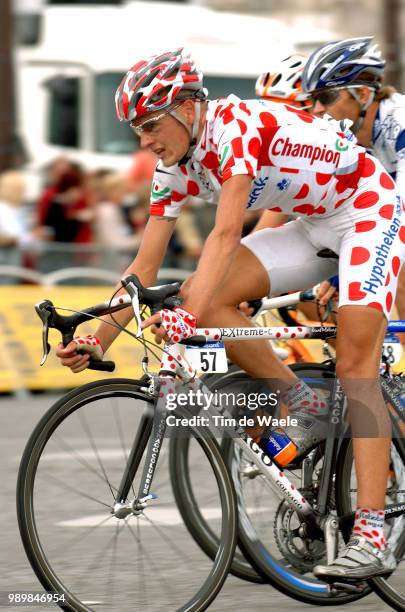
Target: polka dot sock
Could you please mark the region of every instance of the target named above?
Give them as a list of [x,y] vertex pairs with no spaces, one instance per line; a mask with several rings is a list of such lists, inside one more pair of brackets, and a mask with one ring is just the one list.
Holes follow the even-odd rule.
[[317,415],[326,414],[328,410],[327,402],[303,381],[298,381],[296,384],[283,394],[282,401],[287,405],[290,415],[295,411],[301,411],[306,412],[309,414]]
[[386,548],[386,541],[384,535],[384,512],[381,510],[376,510],[364,508],[358,508],[355,514],[355,520],[353,530],[353,535],[359,535],[368,539],[373,545],[382,550]]

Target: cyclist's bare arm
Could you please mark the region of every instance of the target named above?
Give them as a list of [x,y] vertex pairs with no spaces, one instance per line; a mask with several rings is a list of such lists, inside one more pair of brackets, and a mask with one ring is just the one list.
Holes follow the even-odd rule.
[[[174,230],[176,220],[162,217],[150,217],[145,229],[139,250],[134,260],[122,275],[137,274],[144,286],[155,285],[158,272],[163,260],[171,236]],[[66,348],[59,346],[56,352],[57,356],[61,358],[63,365],[70,367],[76,373],[86,368],[89,358],[88,354],[81,355],[77,354],[77,345],[72,341]],[[117,329],[106,323],[102,323],[97,330],[96,335],[104,352],[108,349],[119,333]],[[113,318],[125,327],[133,317],[133,310],[128,308],[115,314]],[[111,321],[111,317],[105,317],[106,321]],[[116,288],[120,287],[120,283]]]
[[[190,292],[184,304],[184,308],[195,315],[198,321],[199,317],[208,310],[214,296],[217,291],[223,284],[236,251],[240,243],[246,207],[251,187],[251,177],[247,175],[238,175],[230,178],[223,184],[219,201],[215,224],[205,243],[201,257],[191,285]],[[160,315],[156,314],[145,322],[144,327],[160,322]],[[165,335],[164,329],[157,330],[157,335]]]

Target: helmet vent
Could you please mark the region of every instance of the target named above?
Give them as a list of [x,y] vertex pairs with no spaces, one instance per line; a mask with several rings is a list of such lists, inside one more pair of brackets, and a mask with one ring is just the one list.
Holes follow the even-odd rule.
[[177,75],[178,71],[178,65],[176,64],[168,71],[164,74],[164,78],[171,78]]
[[156,70],[152,70],[145,78],[142,83],[142,86],[143,88],[149,86],[159,73],[159,69],[154,69]]
[[155,95],[151,96],[150,101],[154,104],[158,103],[161,100],[166,97],[169,92],[171,91],[172,87],[173,86],[169,85],[165,87],[164,87],[158,91]]

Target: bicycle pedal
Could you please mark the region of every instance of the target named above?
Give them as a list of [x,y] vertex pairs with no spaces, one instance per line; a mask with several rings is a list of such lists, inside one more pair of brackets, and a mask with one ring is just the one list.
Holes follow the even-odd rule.
[[368,585],[364,582],[333,582],[328,585],[330,594],[335,594],[340,592],[353,593],[359,593],[363,591]]

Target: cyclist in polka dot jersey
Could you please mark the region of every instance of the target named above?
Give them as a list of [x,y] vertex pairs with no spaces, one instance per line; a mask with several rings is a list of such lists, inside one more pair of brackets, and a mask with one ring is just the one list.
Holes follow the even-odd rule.
[[[240,302],[313,285],[337,272],[337,260],[319,258],[318,251],[328,248],[339,254],[340,296],[336,370],[349,399],[349,411],[375,423],[379,437],[353,440],[358,482],[358,506],[362,508],[384,508],[390,441],[389,420],[380,390],[378,369],[383,337],[395,292],[400,260],[400,244],[405,238],[402,226],[403,208],[392,181],[378,161],[371,158],[363,149],[352,144],[328,122],[286,105],[255,100],[243,101],[232,95],[222,100],[208,101],[201,74],[191,60],[179,50],[138,62],[125,76],[115,96],[119,120],[130,122],[140,139],[140,145],[158,155],[151,196],[151,213],[138,254],[125,273],[137,273],[145,286],[154,284],[183,202],[189,193],[218,204],[215,226],[205,243],[196,273],[183,291],[184,301],[182,308],[170,313],[164,310],[144,322],[144,326],[164,324],[154,331],[157,337],[177,341],[190,335],[197,326],[222,327],[239,327],[253,324],[235,307]],[[255,378],[275,379],[286,401],[298,381],[293,373],[276,358],[268,341],[254,340],[241,343],[229,341],[225,344],[229,358]],[[281,227],[263,229],[240,241],[245,211],[261,208],[279,210],[293,216],[294,220]],[[378,560],[372,552],[356,569],[361,578],[379,575],[395,568],[395,560],[387,548]],[[57,353],[63,363],[76,372],[86,368],[87,357],[75,353],[76,345],[72,343]],[[105,352],[117,335],[117,331],[104,322],[96,334]],[[131,317],[123,311],[114,316],[125,326]]]
[[[302,218],[277,230],[272,248],[262,244],[267,238],[266,229],[255,233],[243,240],[243,244],[252,250],[267,269],[274,257],[280,258],[286,240],[295,246],[288,256],[291,267],[272,274],[272,293],[277,294],[287,290],[286,283],[295,287],[312,286],[316,272],[324,267],[335,271],[335,262],[317,262],[316,268],[308,269],[307,241],[300,247],[299,236],[303,234],[319,250],[327,247],[340,254],[340,305],[351,303],[368,305],[382,310],[387,317],[392,306],[400,261],[391,244],[398,233],[405,240],[405,230],[401,229],[402,206],[396,196],[394,183],[378,162],[366,154],[361,148],[349,145],[343,135],[322,121],[285,105],[251,101],[244,102],[232,95],[226,99],[208,103],[204,131],[191,159],[185,165],[165,169],[159,161],[153,182],[150,215],[177,218],[187,195],[196,195],[206,200],[217,202],[222,183],[239,174],[251,176],[252,184],[246,206],[250,210],[264,208]],[[370,249],[373,233],[378,224],[379,231],[375,244]]]

